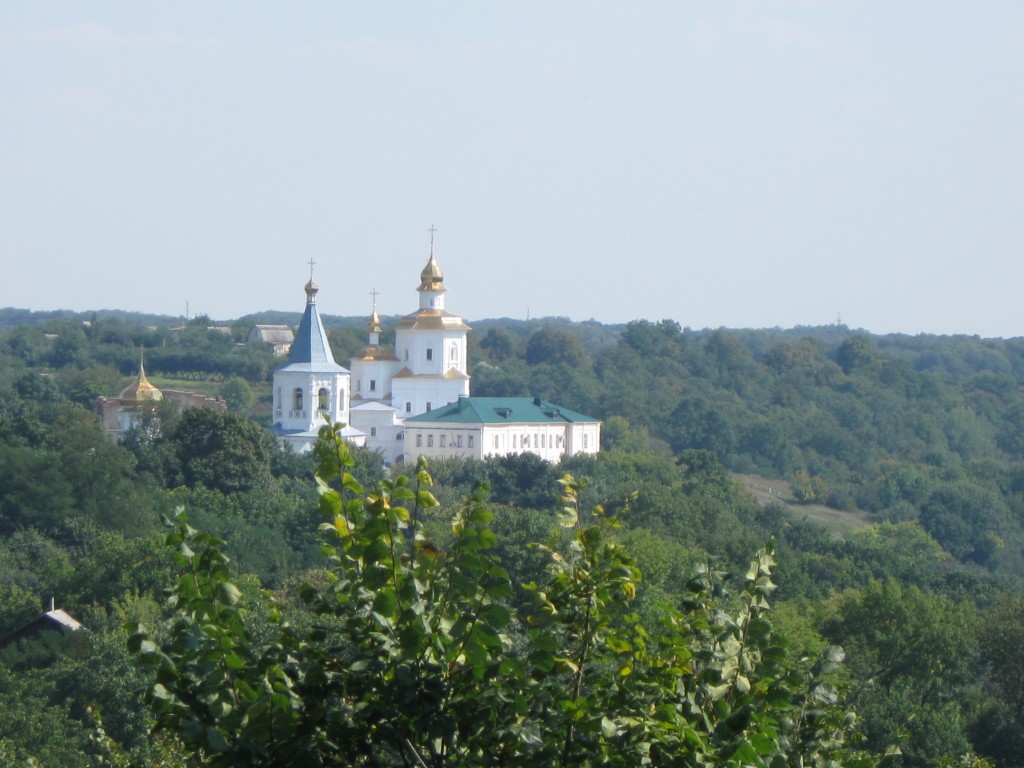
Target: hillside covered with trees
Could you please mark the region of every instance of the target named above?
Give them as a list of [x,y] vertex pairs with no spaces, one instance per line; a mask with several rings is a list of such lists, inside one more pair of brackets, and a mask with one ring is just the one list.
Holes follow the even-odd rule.
[[[0,639],[38,615],[51,597],[89,629],[81,634],[22,638],[0,649],[0,763],[65,766],[195,764],[194,749],[237,757],[227,736],[244,730],[212,698],[198,721],[165,676],[190,668],[182,622],[199,596],[182,592],[181,568],[199,572],[191,537],[220,536],[230,567],[212,568],[222,548],[203,537],[211,589],[222,583],[224,641],[244,649],[227,664],[248,687],[271,649],[295,661],[276,667],[288,681],[358,657],[368,665],[330,683],[409,697],[411,751],[376,741],[370,765],[485,764],[432,746],[482,714],[465,702],[481,698],[470,678],[490,680],[513,704],[491,701],[488,717],[537,729],[537,744],[519,743],[521,759],[544,762],[555,732],[572,765],[640,765],[633,749],[654,749],[655,765],[691,765],[682,754],[767,765],[785,749],[848,761],[897,749],[896,764],[920,766],[979,760],[998,766],[1019,766],[1024,750],[1024,676],[1018,654],[1024,629],[1024,339],[876,336],[839,327],[693,332],[668,321],[611,326],[554,319],[476,321],[470,347],[474,395],[536,395],[604,420],[603,453],[550,466],[528,455],[487,462],[450,461],[429,467],[432,505],[394,497],[392,507],[422,508],[416,521],[392,521],[411,550],[370,555],[371,564],[390,563],[393,581],[363,606],[352,569],[369,556],[340,534],[325,556],[320,505],[313,458],[285,454],[266,433],[268,377],[278,362],[265,350],[244,345],[247,319],[216,332],[205,317],[175,328],[128,315],[20,317],[0,329]],[[360,610],[400,635],[404,615],[394,602],[415,585],[468,590],[435,571],[443,562],[471,574],[484,560],[452,561],[467,546],[451,522],[477,507],[475,551],[494,569],[494,590],[464,595],[495,639],[467,656],[443,644],[461,640],[447,617],[434,664],[455,663],[444,676],[455,724],[414,720],[430,675],[416,674],[404,689],[377,669],[382,652],[351,623]],[[117,393],[137,370],[142,347],[151,378],[227,399],[229,412],[164,409],[116,446],[100,430],[94,398]],[[565,614],[581,557],[602,557],[585,536],[594,525],[622,571],[605,572],[604,622],[592,667],[567,654],[588,631]],[[839,538],[798,511],[756,501],[736,479],[739,473],[787,482],[798,502],[856,514],[866,525]],[[349,473],[366,492],[349,494],[361,516],[396,478],[371,455],[355,451]],[[733,647],[727,636],[747,621],[758,638],[748,674],[716,654]],[[339,361],[365,345],[363,321],[327,317]],[[565,473],[580,480],[578,517],[560,528]],[[815,730],[794,732],[790,706],[821,706]],[[423,659],[422,638],[390,652]],[[271,698],[283,717],[302,708]],[[690,726],[689,746],[666,747]],[[607,672],[629,666],[628,680],[636,690]],[[379,525],[359,547],[379,546]],[[466,506],[482,482],[490,495]],[[148,628],[129,645],[128,625]],[[711,700],[689,701],[684,694],[704,691]],[[174,533],[163,525],[185,510]],[[750,585],[770,580],[770,597]],[[166,727],[150,734],[153,717]]]

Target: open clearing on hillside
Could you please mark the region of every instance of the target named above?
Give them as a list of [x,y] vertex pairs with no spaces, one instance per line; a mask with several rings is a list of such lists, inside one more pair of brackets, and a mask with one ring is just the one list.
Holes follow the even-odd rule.
[[773,502],[783,505],[795,519],[809,519],[825,527],[837,538],[842,538],[849,532],[872,524],[868,513],[861,510],[851,511],[838,510],[820,505],[798,503],[794,497],[790,483],[782,480],[765,478],[752,475],[735,474],[734,476],[754,497],[762,505]]
[[203,395],[210,397],[217,397],[220,393],[223,382],[219,381],[191,379],[181,379],[156,374],[146,376],[157,388]]

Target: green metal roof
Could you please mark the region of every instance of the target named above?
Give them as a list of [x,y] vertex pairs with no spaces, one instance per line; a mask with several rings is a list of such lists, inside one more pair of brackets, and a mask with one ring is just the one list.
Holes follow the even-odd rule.
[[595,423],[599,420],[537,398],[489,397],[460,397],[457,401],[425,413],[405,419],[406,424],[413,422],[426,425],[436,423],[503,424]]

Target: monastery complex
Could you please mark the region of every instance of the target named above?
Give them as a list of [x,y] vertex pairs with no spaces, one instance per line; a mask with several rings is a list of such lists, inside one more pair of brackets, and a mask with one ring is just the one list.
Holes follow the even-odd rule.
[[420,275],[418,309],[399,320],[393,348],[381,345],[381,323],[375,305],[368,323],[368,343],[362,355],[351,360],[348,370],[335,361],[317,306],[319,287],[312,277],[306,285],[306,306],[286,363],[273,376],[273,425],[280,438],[296,451],[310,450],[325,423],[343,423],[343,436],[352,443],[380,451],[386,463],[415,462],[421,454],[435,459],[457,456],[476,458],[531,452],[553,463],[565,455],[598,452],[600,440],[600,421],[536,398],[471,397],[467,355],[467,333],[470,329],[462,318],[446,311],[444,277],[431,246],[429,258]]

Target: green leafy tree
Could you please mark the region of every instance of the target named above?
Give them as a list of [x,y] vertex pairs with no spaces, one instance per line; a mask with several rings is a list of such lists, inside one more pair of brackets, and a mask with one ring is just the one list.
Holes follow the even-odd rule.
[[[759,551],[733,597],[722,574],[706,566],[691,583],[682,611],[669,611],[657,631],[648,631],[632,608],[641,573],[614,534],[620,521],[600,507],[584,508],[585,483],[562,478],[561,536],[541,547],[548,560],[548,577],[526,587],[535,596],[529,608],[516,608],[512,581],[494,553],[496,542],[482,485],[453,511],[444,541],[427,539],[422,519],[439,513],[425,465],[367,491],[352,475],[353,459],[339,434],[325,427],[318,448],[318,482],[328,569],[318,588],[306,585],[299,592],[317,618],[291,626],[271,599],[245,595],[232,573],[220,539],[192,528],[181,513],[167,538],[182,571],[172,593],[170,623],[159,635],[137,626],[130,645],[156,677],[146,696],[160,728],[172,730],[208,766],[540,766],[868,766],[876,762],[845,744],[856,722],[838,703],[839,694],[826,680],[843,653],[829,648],[820,659],[791,660],[773,641],[770,614],[772,549]],[[256,632],[253,613],[271,621]]]
[[511,359],[522,357],[522,344],[519,339],[507,330],[499,328],[490,328],[480,341],[479,346],[486,354],[490,361],[499,363]]
[[241,377],[235,376],[230,378],[221,385],[220,394],[228,405],[229,410],[235,413],[248,414],[253,404],[253,393],[248,383]]
[[209,488],[229,492],[250,490],[266,483],[270,475],[270,464],[274,449],[271,436],[253,421],[232,413],[205,408],[188,408],[183,411],[167,440],[176,446],[184,482],[190,486],[201,484]]
[[975,623],[974,606],[913,587],[903,588],[893,580],[871,582],[864,589],[848,592],[840,599],[837,614],[825,624],[824,634],[830,641],[843,643],[849,653],[850,667],[858,682],[853,699],[863,715],[869,743],[878,750],[894,744],[900,747],[905,765],[924,766],[955,760],[972,750],[965,734],[965,716],[959,704],[975,677],[975,639],[971,630]]
[[578,336],[571,331],[550,327],[544,327],[532,334],[526,344],[525,358],[527,363],[531,365],[545,364],[579,367],[589,366],[591,361]]

